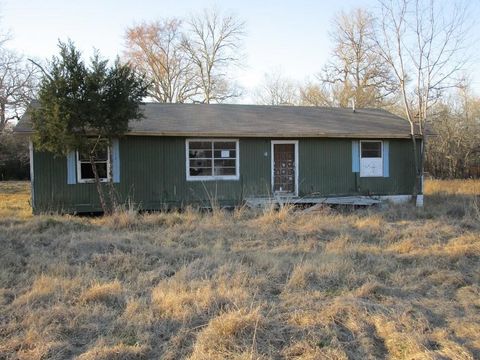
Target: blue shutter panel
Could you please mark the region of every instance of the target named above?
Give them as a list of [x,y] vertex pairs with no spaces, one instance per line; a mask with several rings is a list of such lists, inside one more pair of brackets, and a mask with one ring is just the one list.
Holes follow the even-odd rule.
[[383,169],[384,177],[389,177],[389,141],[383,141]]
[[76,151],[72,151],[67,154],[67,184],[76,184]]
[[360,144],[358,140],[353,140],[352,143],[352,172],[357,173],[360,171]]
[[112,179],[114,183],[119,183],[120,181],[120,161],[119,144],[119,140],[117,139],[113,139],[112,142],[112,150],[111,148],[112,154],[112,162],[111,166],[112,166],[113,179]]

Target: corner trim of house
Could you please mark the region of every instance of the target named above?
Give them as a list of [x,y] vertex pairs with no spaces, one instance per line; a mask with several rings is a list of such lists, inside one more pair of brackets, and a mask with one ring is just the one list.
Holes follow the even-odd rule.
[[416,204],[417,207],[423,207],[424,205],[424,196],[422,193],[421,195],[417,195],[417,199]]
[[31,195],[31,202],[32,210],[36,209],[35,208],[34,201],[34,165],[33,163],[34,159],[33,155],[34,155],[33,143],[32,139],[29,139],[29,150],[30,170],[30,175]]

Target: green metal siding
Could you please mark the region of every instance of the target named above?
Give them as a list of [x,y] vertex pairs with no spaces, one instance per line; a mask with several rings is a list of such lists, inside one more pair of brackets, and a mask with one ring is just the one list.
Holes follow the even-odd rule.
[[300,196],[331,195],[385,195],[410,194],[413,186],[414,173],[413,154],[411,140],[389,140],[390,146],[389,156],[390,172],[390,177],[360,177],[358,173],[352,173],[352,153],[351,149],[352,143],[351,139],[302,139],[299,144],[299,184]]
[[358,193],[363,194],[385,195],[408,194],[412,192],[415,177],[413,152],[411,140],[389,140],[390,146],[389,154],[390,156],[390,175],[387,179],[381,177],[377,178],[371,177],[372,178],[358,177]]
[[328,195],[345,195],[355,193],[355,175],[352,171],[352,160],[351,139],[302,139],[299,143],[299,196],[305,196]]
[[[152,137],[129,136],[120,140],[120,184],[114,184],[122,202],[131,201],[143,209],[158,209],[194,204],[207,206],[216,201],[223,206],[237,204],[246,197],[255,196],[269,196],[271,192],[271,139],[257,138],[239,138],[240,179],[224,181],[186,181],[185,137]],[[368,194],[389,195],[410,193],[413,185],[413,153],[410,140],[390,140],[390,178],[361,178],[352,171],[351,139],[321,139],[299,139],[299,196],[349,195]],[[34,208],[36,212],[53,210],[69,212],[96,211],[100,210],[95,184],[67,184],[67,170],[66,159],[62,157],[54,157],[50,154],[34,151],[34,191],[35,195]]]

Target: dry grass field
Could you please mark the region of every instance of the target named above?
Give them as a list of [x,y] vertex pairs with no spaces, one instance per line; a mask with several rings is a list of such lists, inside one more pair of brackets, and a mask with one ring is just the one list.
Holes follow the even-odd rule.
[[480,181],[429,181],[426,187],[426,206],[420,210],[407,205],[351,211],[323,210],[309,213],[297,211],[288,206],[276,211],[269,209],[262,211],[247,210],[200,212],[191,209],[183,212],[144,214],[129,212],[105,218],[42,215],[31,217],[28,202],[28,186],[24,183],[0,183],[0,359],[13,359],[253,359],[480,359]]

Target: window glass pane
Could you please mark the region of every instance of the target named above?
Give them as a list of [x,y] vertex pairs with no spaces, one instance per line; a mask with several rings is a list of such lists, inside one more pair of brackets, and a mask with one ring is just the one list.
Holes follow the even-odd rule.
[[235,167],[236,160],[232,159],[230,160],[215,160],[214,165],[215,163],[215,168],[220,167]]
[[[81,162],[80,167],[80,178],[84,180],[95,179],[91,164],[88,162]],[[101,163],[96,163],[97,172],[100,179],[105,179],[108,177],[107,164],[106,162],[99,162]]]
[[381,152],[381,142],[362,142],[361,145],[361,157],[364,158],[380,158],[382,157]]
[[223,142],[221,141],[218,141],[214,142],[214,149],[217,150],[226,150],[230,149],[231,150],[235,150],[236,148],[236,142],[234,141],[227,141]]
[[195,160],[190,160],[190,167],[198,167],[211,168],[212,164],[212,161],[210,160],[205,160],[193,159]]
[[190,176],[212,176],[212,169],[210,168],[202,168],[190,167]]
[[100,179],[105,179],[108,177],[107,164],[106,162],[102,163],[96,163],[97,172]]
[[[94,157],[95,161],[107,161],[108,159],[108,146],[106,142],[107,141],[102,141],[97,144],[97,145],[94,152]],[[89,162],[90,160],[89,152],[79,152],[79,160],[82,161]]]
[[89,163],[81,163],[81,173],[80,175],[81,179],[94,179],[94,176],[91,164]]
[[236,158],[236,151],[234,150],[215,150],[214,152],[214,156],[216,159],[227,158]]
[[218,176],[231,175],[235,176],[236,174],[236,170],[233,166],[233,168],[229,167],[216,167],[214,170],[215,175]]
[[380,158],[381,156],[380,152],[378,151],[366,151],[366,150],[362,152],[362,158]]
[[365,150],[379,150],[381,147],[381,142],[362,142],[362,149]]
[[78,154],[79,158],[79,162],[80,161],[88,162],[89,160],[89,158],[88,153],[84,152],[79,152]]
[[105,143],[100,143],[102,144],[98,144],[95,150],[95,154],[94,155],[95,161],[107,161],[108,159],[108,155],[107,144]]
[[199,141],[192,141],[190,142],[189,143],[189,148],[190,150],[195,149],[193,150],[206,149],[210,149],[211,151],[212,145],[211,141],[197,142]]
[[190,149],[189,152],[189,156],[191,159],[194,158],[211,158],[212,156],[212,151],[210,150],[194,150]]

